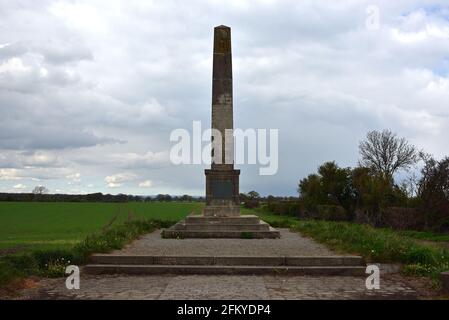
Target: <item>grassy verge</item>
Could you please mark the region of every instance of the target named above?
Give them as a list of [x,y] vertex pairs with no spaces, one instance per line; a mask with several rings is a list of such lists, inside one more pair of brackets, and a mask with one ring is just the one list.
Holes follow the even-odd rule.
[[4,286],[17,279],[32,275],[51,277],[63,276],[67,265],[80,265],[85,264],[92,253],[104,253],[121,248],[128,243],[140,236],[161,227],[168,227],[176,221],[148,220],[137,220],[124,223],[103,231],[92,234],[88,236],[82,241],[69,248],[63,249],[54,249],[38,250],[21,254],[4,256],[0,258],[0,287]]
[[399,232],[401,235],[415,239],[422,240],[437,242],[449,242],[449,234],[433,233],[434,232],[422,231],[413,231],[409,230],[411,231],[403,231]]
[[432,247],[421,244],[408,236],[402,234],[389,229],[378,229],[367,225],[345,222],[335,222],[311,220],[300,220],[290,217],[286,217],[278,216],[266,213],[256,212],[261,218],[276,227],[288,227],[326,245],[336,251],[361,255],[368,261],[388,263],[402,263],[404,266],[403,270],[406,274],[430,277],[437,281],[441,272],[449,270],[449,249]]

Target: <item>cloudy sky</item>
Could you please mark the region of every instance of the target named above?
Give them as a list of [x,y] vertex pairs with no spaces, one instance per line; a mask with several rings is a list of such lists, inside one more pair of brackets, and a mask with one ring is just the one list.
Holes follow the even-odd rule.
[[[241,165],[241,190],[245,192],[255,189],[264,194],[286,195],[295,194],[299,179],[314,171],[325,160],[335,160],[340,166],[355,166],[358,158],[358,143],[368,130],[389,128],[439,158],[448,154],[449,108],[449,8],[447,1],[374,1],[349,0],[343,1],[132,1],[128,0],[86,1],[18,1],[0,2],[0,192],[29,192],[37,185],[44,185],[52,192],[78,193],[91,192],[149,194],[166,193],[203,195],[205,165],[173,165],[169,160],[170,132],[177,128],[191,129],[193,120],[201,121],[206,128],[210,123],[213,26],[224,24],[232,28],[234,80],[234,123],[239,128],[279,128],[279,170],[275,176],[259,176],[259,165]],[[372,23],[372,5],[377,6],[379,13],[378,25]]]

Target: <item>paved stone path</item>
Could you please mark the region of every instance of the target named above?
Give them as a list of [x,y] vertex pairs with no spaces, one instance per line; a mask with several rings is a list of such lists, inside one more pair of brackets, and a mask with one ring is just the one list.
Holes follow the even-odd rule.
[[414,299],[419,298],[419,294],[406,283],[400,279],[390,278],[381,278],[381,290],[367,290],[365,286],[365,279],[360,277],[321,277],[299,276],[240,276],[210,275],[172,276],[163,275],[157,276],[123,276],[107,275],[97,276],[83,275],[81,279],[81,288],[77,290],[68,290],[65,286],[65,279],[44,279],[37,283],[36,288],[22,290],[20,299],[143,299],[147,300],[160,299],[186,299],[190,300],[203,299],[357,299]]
[[218,255],[225,256],[233,255],[238,256],[286,256],[290,255],[309,256],[328,256],[336,254],[324,246],[304,237],[297,233],[291,232],[287,229],[278,229],[281,233],[281,239],[162,239],[159,230],[147,235],[127,246],[123,249],[112,253],[122,255],[167,255],[214,256]]
[[[276,276],[270,275],[252,276],[230,275],[148,275],[144,276],[110,275],[92,275],[84,274],[81,268],[81,290],[68,290],[65,286],[65,279],[43,279],[37,282],[31,287],[20,292],[20,299],[376,299],[380,298],[395,299],[413,299],[422,297],[405,278],[397,274],[382,274],[380,290],[366,290],[365,277],[331,276]],[[176,255],[236,255],[281,256],[288,255],[317,256],[336,255],[324,246],[285,229],[281,229],[281,239],[161,239],[159,231],[147,235],[129,245],[122,250],[113,253],[117,254]]]

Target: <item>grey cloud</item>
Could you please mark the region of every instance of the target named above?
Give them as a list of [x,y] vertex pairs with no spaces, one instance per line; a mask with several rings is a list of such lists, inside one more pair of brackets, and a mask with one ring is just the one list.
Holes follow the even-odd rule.
[[[161,154],[170,149],[169,134],[175,128],[191,129],[191,120],[201,120],[204,129],[210,125],[212,30],[215,25],[227,24],[232,27],[234,65],[234,104],[235,126],[242,128],[280,128],[280,170],[276,176],[258,176],[258,167],[242,166],[241,186],[243,191],[257,189],[263,193],[294,194],[298,180],[315,169],[322,161],[335,160],[342,166],[354,165],[357,160],[357,143],[368,130],[389,128],[417,144],[424,144],[433,154],[443,154],[448,147],[444,137],[449,127],[447,108],[449,85],[447,73],[447,55],[449,42],[428,34],[428,25],[444,35],[449,23],[444,17],[445,1],[430,1],[442,10],[428,10],[429,2],[416,0],[382,1],[378,3],[381,15],[380,30],[372,32],[365,28],[366,8],[373,1],[277,1],[262,3],[235,1],[208,3],[200,1],[179,2],[105,1],[48,1],[42,2],[5,2],[0,5],[0,44],[11,43],[0,50],[0,66],[14,58],[19,58],[27,72],[0,72],[0,153],[30,153],[20,158],[0,157],[0,168],[25,166],[24,158],[46,149],[59,155],[59,163],[34,162],[35,169],[59,165],[69,173],[80,172],[83,178],[81,182],[105,187],[104,177],[130,170],[139,177],[138,181],[151,180],[154,185],[144,192],[202,192],[204,185],[203,166],[173,166],[164,158],[156,159],[146,152]],[[400,35],[412,32],[423,32],[427,36],[419,41],[401,42]],[[116,192],[143,192],[124,183]],[[415,12],[424,12],[418,23],[410,18]],[[36,174],[23,169],[24,177]],[[39,175],[48,178],[47,171]]]

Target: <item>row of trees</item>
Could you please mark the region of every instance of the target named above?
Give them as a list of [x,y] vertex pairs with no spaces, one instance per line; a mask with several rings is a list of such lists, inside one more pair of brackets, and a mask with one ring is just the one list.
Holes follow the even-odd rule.
[[[381,132],[375,131],[369,132],[366,139],[360,143],[359,148],[361,157],[357,168],[341,168],[334,162],[327,162],[320,166],[316,174],[312,174],[300,181],[298,187],[300,207],[303,215],[319,217],[322,215],[336,219],[357,220],[383,226],[419,227],[449,230],[449,158],[445,158],[439,161],[412,146],[403,138],[399,138],[388,129]],[[409,178],[401,183],[395,183],[394,174],[401,170],[409,170],[419,162],[423,163],[419,180],[413,172]]]
[[47,188],[40,186],[34,189],[33,193],[0,193],[0,201],[22,201],[29,202],[33,201],[46,202],[120,202],[143,201],[149,202],[154,201],[164,202],[179,201],[185,202],[200,201],[204,201],[204,198],[198,197],[193,197],[189,195],[173,196],[166,194],[159,194],[155,196],[141,196],[121,194],[116,195],[96,193],[80,195],[68,194],[51,194],[47,193]]

